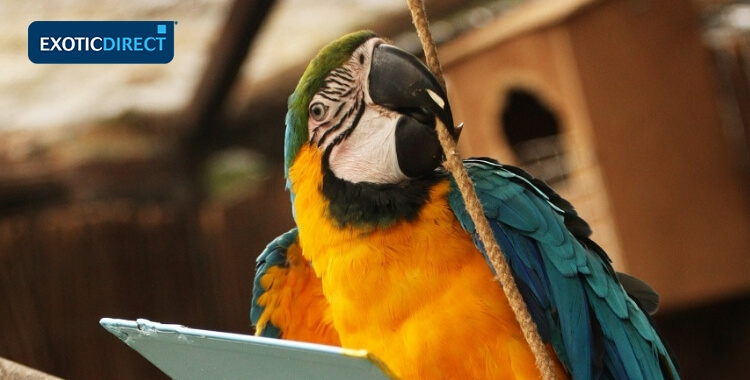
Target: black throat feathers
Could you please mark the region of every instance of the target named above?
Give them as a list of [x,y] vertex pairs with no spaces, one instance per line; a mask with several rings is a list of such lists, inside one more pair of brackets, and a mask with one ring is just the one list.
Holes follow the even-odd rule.
[[364,182],[354,183],[336,177],[330,168],[328,161],[331,149],[327,149],[322,158],[323,180],[321,192],[330,201],[328,211],[330,216],[340,227],[349,226],[365,229],[385,228],[401,220],[411,221],[417,218],[420,210],[430,199],[430,190],[434,185],[447,178],[447,171],[437,170],[429,175],[414,179],[401,184],[381,184]]

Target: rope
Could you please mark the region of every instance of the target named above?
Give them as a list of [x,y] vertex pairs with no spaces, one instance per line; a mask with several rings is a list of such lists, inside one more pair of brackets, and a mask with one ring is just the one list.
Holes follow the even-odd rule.
[[[544,380],[555,380],[554,364],[539,334],[536,326],[517,287],[513,276],[506,260],[495,239],[473,185],[463,166],[461,158],[456,151],[456,144],[447,128],[437,119],[437,125],[438,136],[446,157],[445,167],[453,174],[466,205],[467,210],[475,226],[497,275],[506,296],[527,341],[536,360],[536,365]],[[427,65],[437,78],[444,90],[445,84],[436,49],[429,27],[423,1],[419,0],[406,0],[420,40],[424,49]]]

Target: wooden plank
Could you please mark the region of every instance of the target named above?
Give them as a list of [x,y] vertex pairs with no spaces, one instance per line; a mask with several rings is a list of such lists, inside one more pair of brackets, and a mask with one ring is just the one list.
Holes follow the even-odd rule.
[[33,369],[19,364],[3,358],[0,358],[0,379],[9,380],[60,380],[59,378]]
[[554,1],[535,1],[520,5],[486,26],[465,34],[440,46],[439,53],[441,64],[445,67],[449,66],[460,60],[495,46],[504,41],[522,34],[542,27],[554,25],[563,21],[586,8],[602,0],[556,0]]

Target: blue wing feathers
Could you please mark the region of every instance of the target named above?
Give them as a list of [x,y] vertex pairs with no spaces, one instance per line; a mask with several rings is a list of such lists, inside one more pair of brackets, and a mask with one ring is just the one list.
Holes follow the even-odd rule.
[[[250,315],[252,323],[256,326],[265,308],[258,304],[258,298],[267,290],[262,285],[260,280],[269,268],[277,266],[285,267],[288,266],[287,257],[287,249],[297,240],[298,234],[296,227],[272,241],[258,257],[256,260],[256,273],[254,281],[252,302]],[[262,330],[262,337],[281,338],[281,330],[269,321]]]
[[606,297],[609,289],[609,281],[607,272],[604,270],[603,265],[598,259],[590,259],[588,267],[589,271],[589,275],[585,276],[585,278],[591,289],[595,292],[598,297]]
[[491,225],[503,250],[510,249],[519,251],[530,252],[527,256],[513,255],[509,263],[513,268],[517,270],[518,276],[522,279],[521,283],[526,286],[534,297],[537,303],[542,307],[546,308],[550,307],[549,293],[551,294],[548,280],[542,276],[543,269],[532,265],[533,260],[542,265],[543,265],[542,259],[536,246],[529,244],[528,239],[519,239],[516,237],[512,242],[504,231],[500,230],[499,223],[492,222]]
[[565,352],[570,361],[567,366],[572,373],[590,376],[592,356],[592,344],[580,344],[584,342],[592,342],[593,338],[588,310],[580,305],[587,304],[585,291],[580,285],[580,280],[574,277],[567,277],[555,270],[547,271],[551,283],[555,285],[552,288],[552,296],[558,312],[559,326],[567,326],[559,330],[562,336],[563,346],[558,349]]
[[614,315],[603,300],[594,294],[591,294],[592,303],[591,308],[593,310],[605,336],[605,345],[612,361],[619,362],[617,366],[624,368],[625,373],[625,377],[614,377],[617,379],[643,379],[640,366],[645,365],[651,365],[651,363],[639,363],[635,355],[634,350],[640,347],[633,347],[629,338],[626,324],[618,317]]
[[627,304],[633,325],[641,336],[646,340],[652,342],[656,341],[659,338],[656,332],[651,326],[651,322],[645,314],[637,312],[641,308],[632,300],[627,298]]
[[[620,284],[605,252],[589,238],[591,231],[587,223],[580,218],[571,204],[563,199],[545,184],[521,170],[484,159],[467,159],[465,164],[499,245],[504,253],[526,303],[543,339],[551,344],[574,379],[646,379],[679,378],[674,363],[647,315],[627,294]],[[454,182],[454,188],[449,195],[450,204],[462,226],[473,238],[479,249],[488,258]]]
[[579,217],[573,206],[566,200],[561,197],[544,182],[533,177],[522,169],[516,167],[499,164],[494,159],[488,158],[471,158],[464,161],[469,165],[474,164],[485,167],[494,169],[498,169],[500,175],[507,178],[511,181],[527,186],[531,188],[544,199],[550,202],[550,207],[563,213],[565,225],[570,232],[577,238],[584,238],[590,236],[592,232],[589,226],[583,219]]

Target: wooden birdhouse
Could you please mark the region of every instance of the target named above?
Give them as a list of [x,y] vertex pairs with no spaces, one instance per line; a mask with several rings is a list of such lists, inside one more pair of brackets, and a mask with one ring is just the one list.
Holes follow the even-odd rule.
[[698,14],[688,0],[628,1],[563,0],[522,4],[483,26],[464,33],[439,47],[456,121],[466,124],[459,146],[463,156],[489,156],[523,168],[542,179],[572,202],[594,229],[594,239],[608,251],[617,268],[644,278],[661,293],[664,307],[677,307],[746,292],[750,287],[750,212],[748,198],[750,187],[723,130],[711,54],[701,42]]

